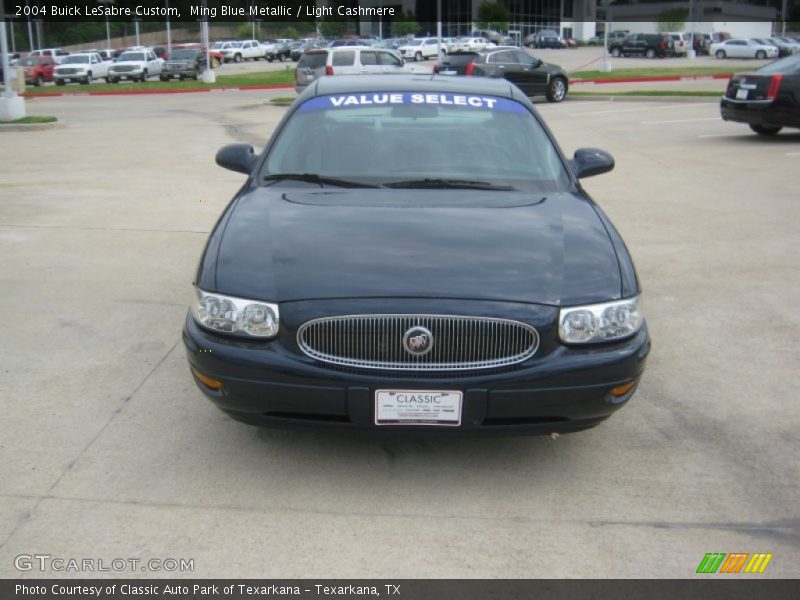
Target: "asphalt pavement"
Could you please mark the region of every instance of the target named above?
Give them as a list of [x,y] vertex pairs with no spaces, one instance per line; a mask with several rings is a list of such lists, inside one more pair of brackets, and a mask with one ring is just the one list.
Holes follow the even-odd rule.
[[583,146],[605,148],[618,160],[614,172],[584,181],[587,189],[617,225],[632,252],[644,289],[644,306],[654,345],[639,392],[630,404],[597,429],[559,437],[389,439],[257,429],[234,422],[212,407],[193,384],[179,339],[194,274],[208,232],[244,178],[214,166],[216,148],[238,140],[262,146],[285,111],[266,102],[282,90],[151,96],[45,98],[28,101],[28,114],[55,114],[64,126],[28,132],[0,132],[0,312],[5,316],[0,358],[0,577],[76,576],[80,573],[17,571],[14,557],[39,553],[61,558],[193,560],[193,572],[120,571],[113,576],[278,577],[691,577],[706,552],[769,552],[775,555],[763,577],[800,576],[800,413],[797,409],[800,288],[795,271],[800,208],[792,175],[800,166],[800,132],[787,132],[769,140],[752,134],[746,126],[721,122],[715,102],[572,102],[539,107],[566,153]]

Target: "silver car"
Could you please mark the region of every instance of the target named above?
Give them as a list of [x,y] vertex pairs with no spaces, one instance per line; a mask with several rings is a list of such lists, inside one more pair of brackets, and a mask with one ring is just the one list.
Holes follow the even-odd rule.
[[348,46],[310,50],[304,53],[298,62],[295,79],[295,90],[300,93],[315,80],[324,75],[390,74],[404,72],[404,61],[394,50],[364,46]]

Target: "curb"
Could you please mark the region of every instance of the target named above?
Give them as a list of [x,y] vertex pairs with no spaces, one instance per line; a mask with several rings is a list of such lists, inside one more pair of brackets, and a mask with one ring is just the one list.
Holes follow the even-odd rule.
[[274,84],[270,85],[262,85],[231,87],[186,89],[123,90],[117,91],[113,90],[74,92],[70,92],[31,94],[28,93],[20,94],[26,98],[33,99],[55,97],[78,96],[111,96],[134,95],[152,95],[175,94],[200,93],[219,93],[264,90],[287,89],[293,89],[293,84]]
[[588,79],[570,79],[568,84],[600,84],[623,83],[641,83],[654,82],[687,81],[708,81],[713,80],[728,79],[733,76],[733,73],[720,73],[722,74],[706,75],[668,76],[657,76],[618,78]]

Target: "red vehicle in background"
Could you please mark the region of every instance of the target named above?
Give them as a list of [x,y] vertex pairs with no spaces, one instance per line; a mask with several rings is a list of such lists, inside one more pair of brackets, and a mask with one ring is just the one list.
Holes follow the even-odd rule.
[[58,64],[49,56],[28,56],[19,59],[17,66],[23,68],[25,80],[26,84],[38,87],[42,85],[46,82],[52,82],[54,79],[54,67]]

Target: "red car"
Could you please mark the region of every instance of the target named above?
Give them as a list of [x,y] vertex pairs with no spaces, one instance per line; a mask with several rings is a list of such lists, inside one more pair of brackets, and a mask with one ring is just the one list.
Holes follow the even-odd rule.
[[30,56],[21,58],[16,65],[23,68],[26,84],[32,84],[37,87],[43,85],[44,83],[53,81],[53,74],[56,63],[50,56]]

